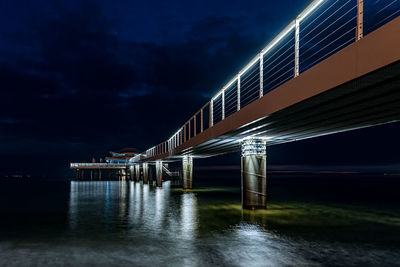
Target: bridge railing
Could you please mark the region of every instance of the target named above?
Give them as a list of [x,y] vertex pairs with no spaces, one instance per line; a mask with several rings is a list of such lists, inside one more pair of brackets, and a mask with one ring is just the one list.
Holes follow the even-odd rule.
[[173,154],[174,149],[186,142],[193,137],[207,129],[288,81],[300,75],[320,62],[388,22],[400,15],[400,0],[313,0],[290,22],[243,68],[226,84],[202,107],[166,141],[147,150],[146,156],[151,157],[167,153]]
[[125,163],[70,163],[70,168],[80,168],[87,167],[85,168],[92,167],[125,167],[129,165]]

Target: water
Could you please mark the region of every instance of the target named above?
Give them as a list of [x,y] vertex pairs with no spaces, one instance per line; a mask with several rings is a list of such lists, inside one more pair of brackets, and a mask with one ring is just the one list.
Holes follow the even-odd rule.
[[198,189],[186,192],[165,182],[162,189],[133,182],[43,182],[15,181],[1,182],[0,213],[0,266],[55,266],[59,265],[78,266],[133,266],[282,266],[355,265],[359,266],[400,265],[400,214],[397,179],[384,177],[370,178],[277,177],[269,179],[269,210],[245,211],[241,209],[239,187],[197,184]]

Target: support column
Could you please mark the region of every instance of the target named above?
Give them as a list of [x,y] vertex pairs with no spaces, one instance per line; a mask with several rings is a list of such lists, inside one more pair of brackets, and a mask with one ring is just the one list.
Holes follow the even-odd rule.
[[148,184],[148,163],[143,163],[143,184]]
[[139,164],[135,164],[135,181],[138,182],[140,181],[140,168]]
[[193,158],[190,156],[184,156],[182,160],[183,180],[183,189],[192,189],[193,187]]
[[135,176],[135,175],[134,171],[135,173],[134,165],[131,165],[129,169],[130,173],[130,180],[133,181]]
[[244,209],[265,209],[266,207],[266,140],[259,138],[250,138],[242,141],[241,148],[241,161],[242,193],[242,205]]
[[157,187],[162,187],[162,161],[156,161],[156,183]]
[[81,174],[79,169],[76,169],[76,179],[78,182],[81,178]]
[[148,165],[148,176],[150,185],[154,184],[153,183],[154,177],[153,179],[154,175],[154,165],[150,164],[152,165]]

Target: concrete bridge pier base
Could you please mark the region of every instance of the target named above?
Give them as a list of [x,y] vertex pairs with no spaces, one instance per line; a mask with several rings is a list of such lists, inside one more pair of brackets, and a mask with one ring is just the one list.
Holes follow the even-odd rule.
[[129,168],[129,180],[132,181],[134,177],[134,166],[131,165]]
[[148,163],[143,163],[143,184],[148,184]]
[[81,171],[78,169],[76,169],[76,179],[77,181],[81,180]]
[[162,161],[156,161],[156,186],[158,187],[162,187]]
[[193,158],[190,156],[184,156],[182,160],[182,175],[183,189],[192,189],[193,187]]
[[253,137],[255,138],[247,138],[241,142],[241,165],[242,199],[242,205],[244,209],[266,209],[266,169],[266,143],[265,139]]
[[138,182],[140,181],[140,168],[139,164],[135,164],[135,181]]
[[150,164],[148,164],[148,178],[150,185],[153,185],[154,177],[153,179],[154,175],[154,165]]

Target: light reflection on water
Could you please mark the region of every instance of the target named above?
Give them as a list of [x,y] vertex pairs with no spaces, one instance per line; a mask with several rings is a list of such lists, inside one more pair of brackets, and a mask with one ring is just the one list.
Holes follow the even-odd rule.
[[[56,265],[62,261],[74,266],[93,265],[107,266],[111,265],[212,266],[259,266],[318,265],[322,264],[341,265],[369,265],[398,263],[400,258],[396,243],[400,238],[392,238],[390,242],[375,244],[378,238],[399,236],[400,222],[396,221],[398,214],[390,216],[379,213],[340,209],[313,204],[271,201],[267,211],[242,211],[240,204],[240,191],[223,188],[206,188],[189,191],[173,188],[169,182],[164,182],[162,188],[140,183],[121,181],[123,182],[71,182],[64,226],[61,222],[55,230],[44,229],[39,225],[39,234],[28,239],[9,240],[0,243],[0,265],[17,266],[33,262],[37,265]],[[44,232],[50,238],[43,238]],[[379,223],[385,227],[378,227]]]

